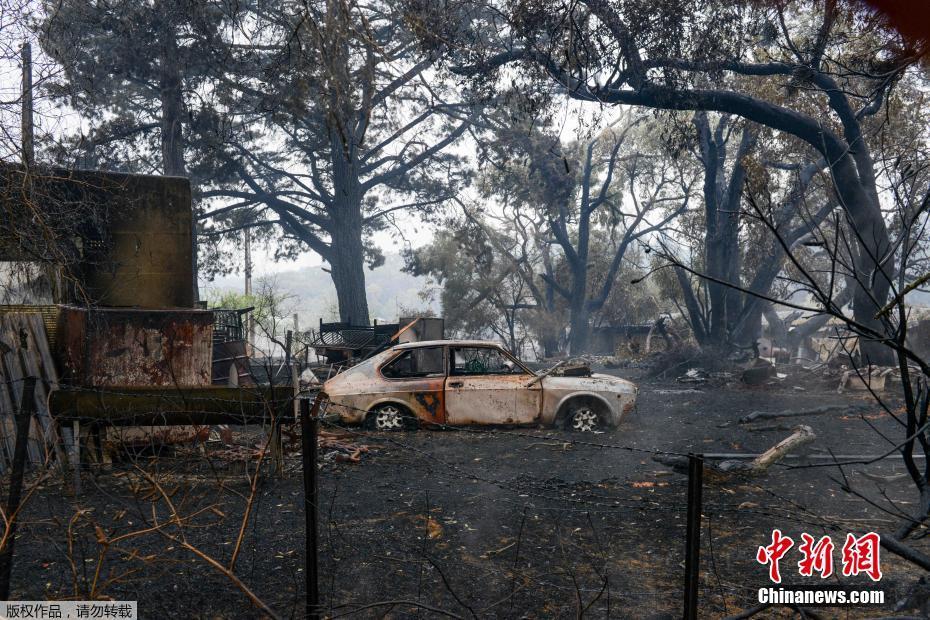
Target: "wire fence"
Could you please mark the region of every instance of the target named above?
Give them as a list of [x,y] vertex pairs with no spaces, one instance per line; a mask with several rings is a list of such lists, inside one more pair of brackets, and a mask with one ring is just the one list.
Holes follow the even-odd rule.
[[[130,390],[90,390],[106,415],[82,415],[79,407],[61,415],[61,429],[72,428],[74,448],[49,452],[48,462],[26,477],[9,598],[29,600],[72,598],[138,599],[145,616],[210,611],[216,617],[637,617],[680,617],[687,601],[689,479],[686,454],[635,446],[618,433],[582,434],[543,428],[455,427],[438,424],[429,432],[371,432],[343,425],[318,410],[299,419],[300,404],[308,411],[314,393],[295,394],[292,387],[236,389],[237,399]],[[731,617],[758,608],[756,592],[769,583],[767,568],[756,560],[757,549],[776,528],[800,542],[800,532],[841,537],[887,525],[875,514],[864,519],[839,504],[826,513],[791,491],[793,471],[783,467],[764,478],[706,463],[700,525],[697,617]],[[225,410],[226,425],[199,424],[193,415],[187,434],[163,435],[153,419],[176,420],[180,412],[212,415]],[[782,561],[787,582],[802,584],[793,556]],[[316,440],[307,444],[306,428],[311,419]],[[307,570],[313,571],[315,593],[308,590]]]

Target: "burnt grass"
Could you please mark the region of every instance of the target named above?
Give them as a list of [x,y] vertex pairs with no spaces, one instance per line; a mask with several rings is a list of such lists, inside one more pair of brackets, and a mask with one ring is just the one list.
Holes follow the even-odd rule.
[[[902,429],[866,395],[835,392],[837,379],[796,372],[778,384],[756,387],[720,380],[697,385],[642,378],[636,370],[614,371],[641,381],[638,408],[614,431],[589,436],[538,428],[435,430],[386,434],[358,432],[351,440],[371,446],[359,464],[340,462],[321,448],[320,587],[324,614],[331,617],[570,617],[679,618],[682,610],[685,542],[686,475],[652,459],[652,452],[748,453],[765,451],[803,422],[818,433],[814,451],[850,454],[884,452],[890,445],[878,432],[900,440]],[[243,464],[185,448],[85,472],[83,493],[75,497],[56,471],[29,498],[16,539],[11,599],[30,600],[95,597],[138,600],[140,617],[243,618],[263,616],[235,584],[191,550],[190,546],[229,566],[250,488]],[[908,480],[886,478],[904,470],[900,461],[864,466],[789,469],[778,465],[759,478],[708,471],[704,493],[700,617],[723,617],[754,606],[757,589],[768,584],[766,568],[755,562],[756,547],[769,543],[774,526],[800,543],[800,532],[834,537],[836,566],[846,532],[893,531],[901,521],[840,489],[844,473],[852,487],[887,506],[886,495],[902,510],[913,509],[916,493]],[[235,576],[281,617],[304,617],[304,520],[300,454],[291,450],[280,476],[262,475],[235,565]],[[814,609],[819,618],[890,616],[922,572],[883,551],[884,580],[874,586],[865,578],[833,577],[823,583],[877,587],[885,591],[885,606]],[[741,424],[738,419],[753,411],[799,410],[838,404],[851,406],[821,415]],[[798,576],[796,547],[781,562],[785,583],[820,585],[821,579]],[[249,445],[261,434],[255,428],[237,432],[237,439]],[[797,617],[792,610],[772,608],[757,617]],[[927,554],[930,545],[919,540],[912,543]],[[183,527],[171,523],[172,514],[180,515]],[[920,615],[914,608],[894,615]]]

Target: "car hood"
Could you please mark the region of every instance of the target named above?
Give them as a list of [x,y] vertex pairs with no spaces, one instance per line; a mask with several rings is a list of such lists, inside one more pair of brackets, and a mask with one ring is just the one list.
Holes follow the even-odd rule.
[[596,373],[586,377],[580,376],[547,376],[542,381],[543,389],[559,389],[596,392],[628,393],[633,394],[637,393],[637,388],[632,382],[610,375]]

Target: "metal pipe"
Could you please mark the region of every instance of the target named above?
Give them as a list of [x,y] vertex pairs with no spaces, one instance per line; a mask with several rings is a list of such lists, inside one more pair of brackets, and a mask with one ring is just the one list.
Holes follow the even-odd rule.
[[702,508],[702,495],[704,459],[702,455],[689,454],[687,520],[686,541],[685,576],[685,595],[684,620],[698,620],[698,593],[700,577],[700,543]]
[[314,402],[312,413],[309,400],[300,400],[303,478],[305,498],[305,571],[306,587],[305,598],[306,610],[305,617],[314,620],[320,619],[318,572],[318,476],[317,463],[318,457],[319,407],[326,394],[321,393]]

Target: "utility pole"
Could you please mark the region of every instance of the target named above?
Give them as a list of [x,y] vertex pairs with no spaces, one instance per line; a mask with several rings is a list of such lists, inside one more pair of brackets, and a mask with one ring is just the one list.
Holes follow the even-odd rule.
[[22,48],[22,131],[21,129],[23,163],[28,167],[34,163],[34,132],[33,107],[32,62],[31,43],[25,42]]
[[[245,297],[250,298],[252,294],[252,272],[251,247],[251,235],[250,228],[246,226],[243,230],[244,256],[244,275],[245,277],[244,288]],[[247,318],[247,338],[246,342],[248,354],[251,356],[254,345],[254,336],[255,328],[253,311],[248,313]]]
[[292,344],[293,347],[292,352],[292,357],[296,357],[296,356],[299,351],[299,346],[301,342],[299,338],[299,315],[295,312],[292,317],[293,319],[293,328],[294,332],[295,340]]

